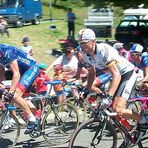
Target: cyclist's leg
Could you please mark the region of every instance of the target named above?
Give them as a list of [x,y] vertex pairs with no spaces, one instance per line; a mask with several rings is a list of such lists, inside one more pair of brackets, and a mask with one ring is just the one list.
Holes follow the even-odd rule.
[[30,133],[35,127],[36,125],[36,119],[32,112],[31,111],[28,105],[24,99],[22,97],[23,94],[26,90],[32,83],[37,76],[39,72],[39,69],[37,65],[33,65],[32,67],[23,74],[20,80],[18,85],[17,86],[16,90],[14,94],[14,98],[13,96],[14,101],[22,110],[22,111],[28,115],[29,124],[27,128],[28,130],[25,131],[25,135],[26,134]]

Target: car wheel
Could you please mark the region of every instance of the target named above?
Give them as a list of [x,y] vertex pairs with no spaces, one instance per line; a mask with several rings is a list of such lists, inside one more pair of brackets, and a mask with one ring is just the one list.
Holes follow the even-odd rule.
[[32,24],[35,25],[36,25],[40,24],[40,20],[39,17],[36,17],[33,21],[32,19]]
[[15,24],[15,25],[17,28],[22,27],[23,27],[24,24],[23,19],[19,19]]

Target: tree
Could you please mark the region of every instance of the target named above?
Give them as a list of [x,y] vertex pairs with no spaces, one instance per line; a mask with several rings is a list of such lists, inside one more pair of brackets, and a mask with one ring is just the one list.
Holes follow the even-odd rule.
[[143,3],[144,5],[144,7],[148,7],[148,0],[83,0],[83,1],[85,4],[85,6],[89,6],[93,4],[95,7],[111,6],[122,7],[124,9],[129,8],[131,7],[136,8],[139,7],[137,6]]

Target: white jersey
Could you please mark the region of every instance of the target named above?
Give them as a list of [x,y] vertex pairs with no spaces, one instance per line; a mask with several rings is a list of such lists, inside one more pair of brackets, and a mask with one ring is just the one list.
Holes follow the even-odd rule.
[[88,54],[84,53],[83,54],[84,59],[86,63],[87,63],[94,66],[97,69],[107,69],[107,66],[110,62],[115,61],[117,62],[117,66],[121,75],[122,75],[134,69],[134,65],[131,63],[126,59],[118,54],[118,51],[111,46],[105,43],[99,43],[101,44],[96,44],[96,48],[95,53],[93,58],[91,58]]

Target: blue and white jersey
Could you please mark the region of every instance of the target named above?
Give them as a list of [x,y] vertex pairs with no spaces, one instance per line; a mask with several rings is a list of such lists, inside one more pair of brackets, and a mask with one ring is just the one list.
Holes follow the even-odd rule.
[[0,45],[0,64],[5,67],[8,68],[9,68],[9,65],[12,61],[17,60],[18,66],[21,74],[25,72],[27,70],[34,64],[37,62],[35,60],[28,57],[27,54],[26,54],[20,50],[15,47],[7,45],[1,44]]
[[141,57],[140,68],[142,68],[142,69],[148,66],[148,52],[143,52],[145,53],[142,53]]
[[99,43],[101,44],[96,44],[95,54],[94,54],[93,58],[89,55],[87,53],[83,53],[83,57],[85,62],[91,64],[89,65],[93,65],[96,69],[100,69],[103,70],[108,69],[108,65],[113,61],[115,61],[121,75],[122,75],[134,69],[135,66],[126,59],[118,54],[118,51],[111,46],[105,43]]

